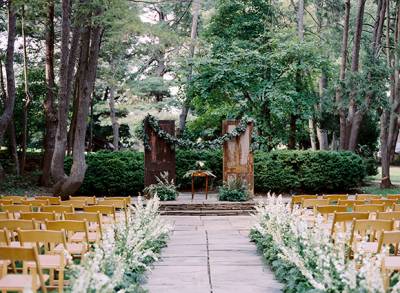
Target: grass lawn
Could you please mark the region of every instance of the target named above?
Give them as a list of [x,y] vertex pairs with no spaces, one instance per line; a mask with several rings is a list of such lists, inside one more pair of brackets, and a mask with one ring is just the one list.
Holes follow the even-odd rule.
[[369,177],[367,183],[368,185],[361,188],[359,189],[363,192],[361,193],[374,194],[379,194],[383,195],[392,194],[400,194],[400,167],[396,166],[392,166],[390,172],[392,184],[396,185],[392,188],[386,189],[381,189],[379,186],[380,181],[381,177],[381,167],[378,168],[378,175]]

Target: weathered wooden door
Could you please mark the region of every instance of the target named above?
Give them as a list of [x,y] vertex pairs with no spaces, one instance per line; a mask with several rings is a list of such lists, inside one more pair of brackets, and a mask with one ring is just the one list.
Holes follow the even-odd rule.
[[[240,178],[248,187],[249,195],[254,196],[254,171],[253,154],[251,148],[251,137],[253,129],[253,123],[249,123],[246,131],[239,136],[229,141],[224,143],[223,149],[224,153],[223,160],[223,179],[225,183],[228,180]],[[225,120],[223,123],[223,132],[228,133],[237,127],[239,121],[235,120]]]
[[[145,150],[145,173],[144,181],[145,187],[157,182],[156,177],[160,177],[160,173],[167,171],[169,175],[169,180],[174,179],[175,182],[176,175],[175,148],[163,139],[157,136],[151,127],[145,122],[145,132],[149,139],[149,143],[152,150]],[[175,120],[159,120],[159,124],[162,129],[170,134],[174,136],[175,134]]]

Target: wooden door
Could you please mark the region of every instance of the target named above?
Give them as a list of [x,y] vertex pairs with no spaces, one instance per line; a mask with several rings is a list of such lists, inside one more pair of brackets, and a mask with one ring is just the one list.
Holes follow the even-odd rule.
[[[151,127],[145,122],[145,132],[149,139],[149,144],[152,150],[145,150],[145,173],[144,181],[145,187],[157,182],[156,177],[157,175],[159,177],[162,172],[167,171],[169,175],[169,180],[174,179],[175,182],[176,175],[175,148],[163,139],[157,136]],[[175,134],[175,120],[159,120],[159,124],[162,129],[170,134],[174,136]]]
[[[224,153],[223,158],[223,178],[224,182],[233,179],[240,178],[248,187],[249,194],[252,196],[254,193],[254,169],[253,154],[251,148],[251,137],[253,129],[253,123],[249,123],[246,131],[239,136],[229,141],[224,143],[223,149]],[[223,132],[227,133],[236,128],[239,123],[237,120],[225,120],[223,123]]]

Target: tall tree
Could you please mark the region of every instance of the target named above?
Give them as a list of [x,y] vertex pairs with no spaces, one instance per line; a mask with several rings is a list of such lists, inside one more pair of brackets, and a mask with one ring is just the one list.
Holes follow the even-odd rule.
[[72,39],[71,36],[71,21],[70,8],[71,4],[69,0],[62,0],[62,7],[61,40],[60,78],[60,81],[58,99],[57,129],[51,166],[51,174],[58,187],[65,178],[64,163],[67,139],[67,126],[68,112],[70,101],[71,90],[78,49],[80,34],[79,20],[76,20],[72,33]]
[[[194,0],[192,4],[192,17],[191,34],[191,38],[189,50],[189,65],[187,79],[187,84],[191,83],[193,72],[193,60],[194,56],[198,32],[198,24],[200,13],[201,4],[201,0]],[[179,117],[178,136],[182,135],[185,128],[187,117],[190,107],[190,99],[188,96],[183,102],[181,113]]]
[[[4,110],[0,118],[0,146],[3,142],[4,135],[12,118],[15,102],[16,89],[15,88],[14,63],[15,40],[16,38],[16,13],[15,8],[14,1],[10,0],[8,2],[8,36],[7,41],[6,60],[5,64],[6,74],[7,94],[7,98],[4,104]],[[4,176],[3,167],[0,164],[0,178]]]
[[45,122],[45,131],[43,147],[44,148],[44,152],[42,160],[42,174],[40,180],[41,185],[47,186],[51,186],[51,175],[50,171],[52,158],[53,156],[55,140],[57,129],[57,114],[55,102],[56,88],[55,89],[54,60],[54,52],[55,38],[54,21],[55,13],[54,0],[48,0],[47,3],[46,31],[45,36],[45,63],[46,79],[47,91],[46,98],[44,102]]
[[21,161],[20,165],[21,173],[24,173],[26,161],[27,144],[28,138],[28,114],[29,106],[31,102],[31,96],[29,92],[28,75],[28,65],[27,44],[26,39],[25,16],[25,8],[22,4],[21,28],[23,41],[23,65],[24,87],[24,93],[25,93],[23,109],[22,134],[22,140],[21,144],[22,146]]
[[76,121],[76,128],[74,133],[73,152],[72,156],[73,160],[70,174],[55,184],[54,189],[54,193],[63,196],[72,194],[76,192],[83,182],[87,166],[85,159],[85,141],[91,96],[93,92],[96,75],[101,39],[103,28],[100,22],[95,22],[101,15],[103,7],[99,6],[89,2],[96,7],[85,16],[85,22],[80,35],[80,47],[81,53],[78,71],[79,84],[78,89],[78,101]]

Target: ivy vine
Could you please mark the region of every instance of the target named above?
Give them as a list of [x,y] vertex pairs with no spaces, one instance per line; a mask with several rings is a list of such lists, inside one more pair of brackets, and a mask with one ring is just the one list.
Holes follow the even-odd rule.
[[199,141],[195,142],[187,139],[178,138],[161,129],[158,119],[152,115],[148,114],[143,121],[142,127],[143,127],[141,134],[143,141],[144,146],[146,150],[151,150],[151,147],[149,143],[149,138],[144,129],[145,122],[149,125],[159,138],[163,139],[169,144],[183,148],[198,149],[198,150],[207,149],[211,149],[220,148],[225,142],[229,141],[234,138],[239,136],[246,131],[248,123],[252,121],[249,117],[243,117],[240,121],[238,125],[231,131],[213,140],[207,141]]

